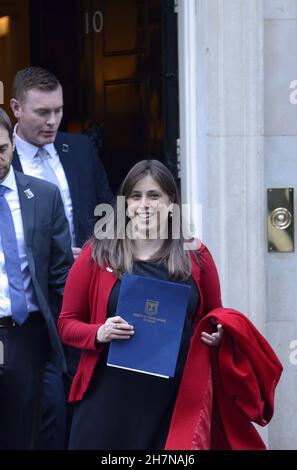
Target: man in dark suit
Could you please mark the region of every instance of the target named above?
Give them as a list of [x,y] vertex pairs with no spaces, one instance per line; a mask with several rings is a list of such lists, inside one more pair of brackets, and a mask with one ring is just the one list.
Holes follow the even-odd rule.
[[59,190],[52,184],[14,171],[11,165],[13,155],[12,130],[8,115],[0,108],[0,340],[4,355],[0,372],[0,400],[1,406],[0,433],[0,449],[34,449],[39,428],[39,416],[43,378],[46,362],[49,358],[58,367],[65,369],[65,359],[50,306],[51,295],[61,298],[69,269],[73,261],[69,228]]
[[13,164],[14,168],[27,174],[45,179],[49,179],[42,165],[42,159],[36,154],[40,146],[46,150],[48,162],[56,177],[57,184],[60,189],[71,231],[73,252],[76,257],[85,241],[92,235],[95,221],[94,210],[97,204],[112,202],[113,196],[111,192],[103,165],[91,141],[87,136],[58,132],[63,113],[63,94],[62,87],[57,78],[50,72],[38,67],[30,67],[17,72],[12,87],[11,108],[18,122],[14,131],[16,148],[14,154]]
[[[29,67],[18,72],[13,81],[12,90],[11,107],[17,122],[14,131],[15,148],[13,161],[13,165],[16,170],[50,181],[57,185],[60,191],[69,225],[72,241],[72,248],[74,259],[78,256],[85,241],[92,235],[95,223],[94,210],[99,203],[109,203],[113,198],[104,168],[90,139],[85,136],[58,132],[63,113],[63,93],[61,84],[51,72],[38,67]],[[61,374],[49,363],[46,371],[44,393],[44,411],[41,430],[40,449],[63,449],[64,445],[66,400],[64,394]],[[70,388],[70,382],[76,370],[80,355],[80,351],[69,347],[65,348],[68,369],[66,388]],[[59,302],[57,302],[57,315],[59,312]]]

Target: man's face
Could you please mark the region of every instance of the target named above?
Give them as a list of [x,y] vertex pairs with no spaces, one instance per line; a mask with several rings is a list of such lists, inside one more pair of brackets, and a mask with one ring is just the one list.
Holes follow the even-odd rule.
[[23,99],[19,101],[15,99],[11,99],[11,105],[14,115],[18,121],[17,134],[24,140],[36,146],[42,146],[54,142],[63,114],[63,95],[61,85],[55,91],[43,91],[35,88],[27,91]]
[[7,175],[9,171],[11,163],[13,156],[13,146],[11,141],[9,135],[8,131],[1,124],[0,126],[0,183],[2,182]]

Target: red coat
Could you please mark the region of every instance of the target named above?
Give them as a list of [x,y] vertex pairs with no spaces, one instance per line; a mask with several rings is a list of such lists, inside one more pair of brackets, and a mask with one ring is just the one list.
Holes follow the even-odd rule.
[[[268,395],[268,400],[263,417],[267,421],[271,418],[273,406],[273,393],[280,374],[281,367],[271,348],[247,319],[236,312],[222,309],[219,281],[216,268],[209,252],[205,246],[201,245],[199,250],[201,263],[192,262],[192,275],[200,293],[200,304],[194,324],[195,330],[192,340],[173,415],[166,446],[167,449],[192,449],[229,448],[256,449],[265,447],[262,441],[250,423],[251,418],[259,419],[259,394],[254,396],[256,379],[264,372],[264,387],[261,391],[261,399],[267,400],[266,391]],[[58,323],[58,327],[61,338],[64,343],[83,349],[82,356],[70,392],[69,402],[81,400],[89,385],[94,369],[105,345],[96,346],[95,341],[98,327],[105,322],[108,302],[111,291],[116,281],[114,274],[105,265],[101,271],[97,263],[90,261],[91,249],[88,245],[74,264],[69,274],[65,290],[62,310]],[[230,335],[231,330],[235,340],[242,346],[242,333],[238,333],[242,328],[243,323],[247,325],[244,333],[249,340],[258,341],[255,355],[251,354],[251,361],[259,357],[259,351],[263,349],[259,366],[259,376],[252,378],[252,367],[248,367],[249,361],[239,353],[235,365],[232,361],[233,340]],[[214,318],[220,317],[219,321],[225,326],[227,331],[216,359],[217,349],[206,346],[200,339],[201,330],[212,331],[208,316],[198,324],[199,320],[214,310]],[[236,428],[244,431],[242,438],[235,435],[233,418],[237,420]],[[220,431],[221,425],[220,420],[216,418],[218,412],[217,407],[224,422],[224,431]],[[241,391],[245,392],[250,389],[250,396],[236,398]],[[274,375],[270,381],[271,363],[275,365]],[[249,379],[240,382],[241,373]],[[250,416],[248,412],[258,411]],[[250,344],[246,349],[254,349]],[[242,354],[247,352],[242,347]],[[270,414],[266,412],[266,408],[270,410]],[[219,360],[219,367],[215,366]],[[224,370],[224,377],[220,378]]]
[[[251,422],[252,421],[263,426],[269,422],[273,414],[275,388],[279,380],[282,370],[280,362],[267,342],[250,321],[242,314],[234,310],[221,308],[217,308],[212,311],[204,318],[200,322],[193,336],[172,419],[165,449],[188,449],[205,450],[209,449],[256,450],[265,449],[265,445]],[[209,347],[200,340],[201,331],[212,332],[211,317],[224,326],[224,334],[222,342],[219,348]]]

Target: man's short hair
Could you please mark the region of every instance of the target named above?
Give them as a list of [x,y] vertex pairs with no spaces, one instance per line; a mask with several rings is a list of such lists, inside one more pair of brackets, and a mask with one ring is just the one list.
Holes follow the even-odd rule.
[[8,132],[10,140],[12,141],[12,137],[13,133],[12,125],[9,117],[5,111],[1,108],[0,109],[0,126],[4,127]]
[[40,67],[31,66],[21,70],[16,73],[12,86],[11,97],[16,99],[20,101],[24,100],[27,92],[32,89],[38,89],[42,91],[55,91],[60,85],[59,80],[49,71]]

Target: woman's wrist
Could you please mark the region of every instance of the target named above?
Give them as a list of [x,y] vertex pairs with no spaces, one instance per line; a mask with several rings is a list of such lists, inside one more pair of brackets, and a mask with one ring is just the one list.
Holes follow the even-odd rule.
[[96,333],[96,339],[95,341],[97,345],[102,344],[103,342],[102,330],[104,327],[104,325],[101,325],[98,329]]

